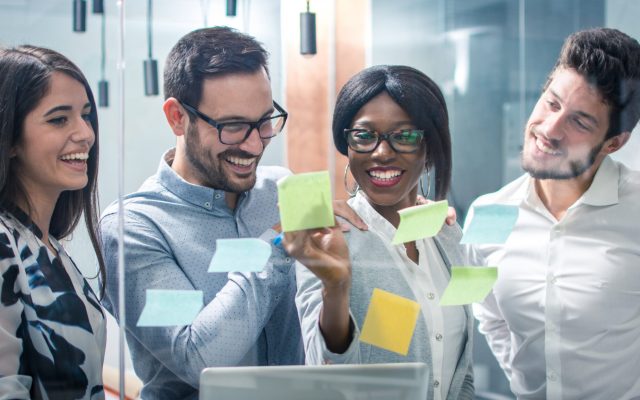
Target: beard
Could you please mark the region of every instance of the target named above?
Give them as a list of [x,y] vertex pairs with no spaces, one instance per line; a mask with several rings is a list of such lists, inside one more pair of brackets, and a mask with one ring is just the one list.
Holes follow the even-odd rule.
[[[225,151],[220,153],[213,160],[208,150],[201,145],[199,133],[195,124],[190,124],[185,137],[186,151],[186,157],[203,183],[203,186],[238,194],[252,189],[256,181],[256,175],[255,171],[248,177],[243,179],[239,182],[233,182],[226,172],[223,166],[226,162],[226,158],[232,156],[243,158],[252,158],[256,156],[238,149],[230,148]],[[262,156],[261,155],[255,160],[256,166]]]
[[604,145],[604,140],[590,149],[589,154],[582,159],[568,161],[568,169],[566,170],[555,168],[544,169],[544,167],[540,168],[536,168],[533,164],[527,161],[523,151],[521,158],[521,165],[524,171],[528,173],[533,179],[550,180],[566,180],[575,178],[581,175],[594,165],[598,155]]

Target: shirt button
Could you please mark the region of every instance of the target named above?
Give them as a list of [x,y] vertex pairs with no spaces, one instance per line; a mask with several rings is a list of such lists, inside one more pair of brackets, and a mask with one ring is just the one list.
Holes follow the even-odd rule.
[[219,199],[223,196],[219,193],[218,193],[217,194],[216,193],[214,197],[215,199]]
[[429,300],[433,300],[435,297],[434,293],[428,293],[427,297],[428,297]]
[[439,333],[435,335],[436,340],[438,341],[442,341],[443,337],[442,334]]
[[434,383],[434,388],[438,388],[440,383],[438,380],[435,380]]
[[557,380],[557,376],[555,372],[554,371],[550,371],[547,376],[547,378],[551,381],[555,381]]
[[290,257],[286,257],[285,259],[285,263],[289,264],[289,263],[293,262],[292,261]]
[[204,205],[204,206],[208,208],[212,205],[208,202],[205,202]]

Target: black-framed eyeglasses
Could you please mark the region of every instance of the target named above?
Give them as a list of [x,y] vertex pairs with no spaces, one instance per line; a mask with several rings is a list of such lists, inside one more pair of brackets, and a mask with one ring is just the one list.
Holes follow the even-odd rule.
[[215,128],[218,132],[219,139],[221,143],[228,145],[240,144],[246,140],[254,129],[257,129],[261,139],[267,139],[272,138],[279,134],[283,129],[289,114],[279,105],[273,100],[273,104],[277,114],[266,117],[256,121],[244,121],[218,122],[198,110],[194,107],[184,102],[180,102],[185,109]]
[[385,133],[379,133],[374,131],[363,129],[345,129],[344,132],[348,146],[354,151],[360,153],[366,153],[373,152],[379,145],[382,140],[386,140],[390,145],[394,151],[401,153],[412,153],[417,151],[421,146],[424,139],[424,131],[417,129],[406,129]]

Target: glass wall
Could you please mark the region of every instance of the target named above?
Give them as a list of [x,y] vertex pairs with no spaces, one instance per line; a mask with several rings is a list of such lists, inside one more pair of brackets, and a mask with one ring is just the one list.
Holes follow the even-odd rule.
[[[414,66],[431,76],[442,88],[449,107],[454,159],[450,204],[455,206],[461,224],[471,202],[480,195],[494,191],[521,175],[520,160],[524,126],[566,36],[579,29],[596,26],[615,27],[640,40],[640,1],[631,0],[371,0],[369,64],[404,64]],[[106,1],[105,30],[106,54],[101,54],[102,16],[92,13],[89,1],[86,33],[72,32],[72,9],[70,0],[0,0],[0,45],[4,47],[28,43],[58,50],[75,62],[87,76],[96,95],[98,81],[104,78],[110,82],[110,106],[98,109],[100,125],[100,164],[99,185],[101,209],[116,200],[118,191],[117,172],[119,124],[116,59],[118,36],[116,1]],[[146,1],[127,1],[125,45],[125,194],[135,191],[147,177],[155,172],[162,154],[176,143],[167,125],[162,111],[163,95],[144,96],[143,62],[148,56]],[[230,25],[257,37],[270,52],[270,69],[274,98],[283,104],[285,75],[282,44],[281,8],[293,1],[238,1],[238,17],[225,17],[225,1],[182,0],[178,2],[163,0],[153,2],[152,35],[152,55],[158,62],[159,83],[161,87],[164,60],[172,46],[187,32],[206,25]],[[481,336],[477,334],[475,349],[476,389],[509,396],[508,384]],[[96,260],[83,225],[79,226],[66,246],[84,276],[96,276]],[[640,169],[640,133],[636,132],[624,149],[613,156],[635,169]],[[286,166],[284,138],[278,137],[267,149],[260,164]],[[117,327],[111,319],[105,364],[118,368]],[[92,286],[97,289],[97,279],[90,279]],[[106,68],[100,70],[104,55]]]

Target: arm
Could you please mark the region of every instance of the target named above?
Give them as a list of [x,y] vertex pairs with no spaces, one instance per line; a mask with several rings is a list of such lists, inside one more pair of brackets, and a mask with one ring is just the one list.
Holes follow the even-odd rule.
[[15,399],[30,399],[30,391],[32,380],[31,376],[19,374],[23,344],[23,340],[17,336],[17,331],[22,322],[24,307],[20,299],[20,261],[14,254],[19,254],[11,240],[11,233],[4,229],[4,225],[0,225],[0,352],[0,397]]
[[[511,373],[510,363],[511,337],[509,329],[495,298],[492,290],[482,303],[473,303],[473,314],[479,323],[478,329],[485,337],[489,346],[508,379],[510,379]],[[479,266],[486,265],[486,261],[478,249],[472,245],[464,245],[465,251],[469,264]]]
[[349,313],[349,297],[351,282],[351,272],[348,249],[343,234],[337,225],[333,227],[284,233],[283,247],[286,251],[302,263],[319,278],[322,283],[322,306],[319,312],[319,325],[328,347],[332,352],[341,353],[347,349],[351,341],[352,336]]
[[[146,288],[194,290],[193,285],[174,259],[171,251],[161,235],[151,222],[137,219],[135,215],[127,214],[125,226],[126,292],[126,329],[131,341],[139,342],[145,349],[133,357],[136,364],[144,367],[146,362],[156,359],[186,382],[197,387],[200,372],[203,368],[211,366],[233,366],[239,363],[256,342],[279,299],[276,294],[286,290],[291,281],[288,272],[290,265],[273,268],[272,259],[262,272],[253,274],[229,273],[227,282],[210,302],[204,306],[191,325],[166,327],[137,327],[136,323],[144,307]],[[105,306],[118,316],[117,299],[117,214],[104,216],[100,225],[107,268],[107,292]]]

